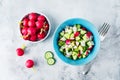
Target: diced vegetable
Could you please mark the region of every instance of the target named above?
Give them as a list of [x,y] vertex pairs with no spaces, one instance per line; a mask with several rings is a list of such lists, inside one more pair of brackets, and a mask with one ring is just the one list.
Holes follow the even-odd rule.
[[60,36],[58,41],[58,45],[61,53],[68,58],[75,60],[85,58],[87,57],[94,46],[93,37],[92,33],[85,28],[79,24],[74,24],[76,25],[70,26],[68,24],[64,30],[60,32]]

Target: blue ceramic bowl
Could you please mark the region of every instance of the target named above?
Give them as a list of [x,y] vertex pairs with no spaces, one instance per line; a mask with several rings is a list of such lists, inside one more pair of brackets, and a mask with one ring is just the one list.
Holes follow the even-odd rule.
[[[65,21],[61,24],[60,24],[54,34],[53,43],[54,49],[59,58],[63,61],[69,64],[74,65],[82,65],[87,63],[94,59],[96,56],[100,47],[100,40],[98,31],[93,24],[86,20],[79,18],[71,18],[73,19],[69,19]],[[80,24],[89,31],[92,32],[93,36],[93,40],[95,45],[94,46],[92,50],[87,57],[83,59],[73,60],[66,57],[59,51],[58,41],[59,37],[59,33],[64,29],[66,29],[64,28],[68,25],[74,25],[75,24]]]

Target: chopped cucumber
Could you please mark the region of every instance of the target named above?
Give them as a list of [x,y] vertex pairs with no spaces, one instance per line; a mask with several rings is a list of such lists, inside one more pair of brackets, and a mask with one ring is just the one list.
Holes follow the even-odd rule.
[[80,29],[81,27],[81,25],[80,24],[76,24],[77,29]]
[[70,35],[70,39],[74,39],[74,34],[73,33]]
[[74,32],[78,31],[77,30],[76,26],[74,26],[73,29]]
[[53,53],[51,51],[47,51],[45,54],[45,58],[47,59],[52,58],[54,57]]
[[85,46],[86,45],[84,40],[81,41],[81,46]]
[[85,58],[87,56],[84,54],[82,54],[82,58]]
[[55,59],[53,58],[49,58],[48,60],[47,58],[47,62],[50,66],[51,65],[55,64]]
[[78,53],[77,52],[73,52],[72,55],[73,59],[76,60],[77,58]]
[[68,27],[66,27],[65,32],[69,34],[70,34],[74,31]]
[[75,61],[77,59],[77,55],[74,55],[72,56]]
[[70,37],[70,34],[66,33],[65,35],[64,33],[64,37],[67,39],[71,38]]
[[60,48],[60,51],[63,52],[64,52],[64,49]]
[[89,40],[87,36],[85,34],[83,37],[83,40],[88,41]]
[[83,51],[83,47],[79,45],[78,48],[79,50]]
[[81,34],[85,34],[87,32],[85,30],[81,30]]
[[93,41],[89,41],[88,40],[87,45],[90,46],[94,45],[94,42]]
[[67,38],[63,37],[59,40],[65,41],[66,39]]
[[86,51],[88,48],[88,46],[84,46],[86,47],[83,47],[83,52],[87,52]]
[[[60,52],[65,56],[71,59],[75,60],[83,58],[86,58],[88,55],[91,49],[88,48],[92,48],[94,47],[90,47],[94,45],[93,39],[93,35],[92,35],[89,37],[88,38],[87,32],[89,32],[86,28],[85,30],[83,26],[79,24],[74,24],[76,25],[71,25],[65,26],[66,28],[61,31],[59,35],[58,45],[59,47]],[[69,40],[69,45],[68,43]],[[78,32],[80,33],[77,33]]]
[[74,39],[76,39],[76,41],[80,40],[80,36],[78,36]]
[[65,45],[65,42],[61,40],[59,40],[58,45],[61,46]]
[[64,36],[65,32],[63,31],[59,34],[62,36]]

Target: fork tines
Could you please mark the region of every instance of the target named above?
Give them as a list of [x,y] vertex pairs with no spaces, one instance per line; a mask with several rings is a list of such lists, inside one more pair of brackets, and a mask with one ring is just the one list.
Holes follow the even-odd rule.
[[105,35],[108,31],[110,27],[111,26],[107,23],[104,23],[100,29],[98,30],[100,31],[98,31],[101,36],[105,36]]

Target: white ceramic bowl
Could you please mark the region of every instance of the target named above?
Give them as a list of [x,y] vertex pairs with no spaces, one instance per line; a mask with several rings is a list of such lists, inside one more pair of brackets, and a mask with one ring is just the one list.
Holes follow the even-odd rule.
[[[45,35],[44,39],[39,40],[35,41],[26,40],[22,39],[25,41],[29,43],[29,42],[32,43],[36,43],[44,41],[49,35],[51,30],[51,25],[50,21],[46,15],[42,13],[36,13],[39,14],[45,16],[46,19],[49,25],[49,29],[46,36]],[[22,22],[23,18],[24,18],[30,14],[29,12],[28,14],[24,16],[21,20]],[[22,37],[22,34],[19,26],[19,29],[21,35]],[[19,24],[20,27],[21,24]],[[33,12],[35,13],[37,12]]]

